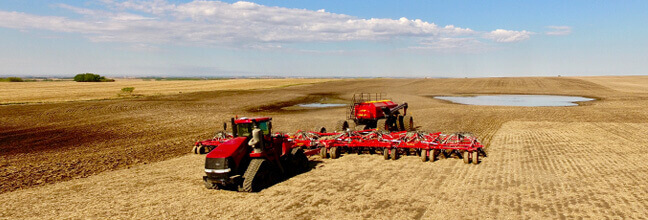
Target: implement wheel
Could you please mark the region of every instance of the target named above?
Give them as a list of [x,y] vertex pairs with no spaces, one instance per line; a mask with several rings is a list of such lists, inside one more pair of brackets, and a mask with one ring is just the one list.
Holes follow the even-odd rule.
[[403,126],[402,130],[409,131],[413,131],[415,130],[413,118],[411,115],[407,115],[409,116],[405,116],[403,120]]
[[462,154],[462,158],[465,164],[469,164],[471,161],[470,162],[470,157],[471,153],[467,151],[464,151]]
[[388,148],[384,148],[383,153],[384,158],[385,160],[389,160],[389,150]]
[[423,149],[421,152],[420,157],[422,162],[426,162],[428,160],[428,156],[427,154],[428,150],[427,149]]
[[324,159],[328,158],[327,149],[327,148],[323,146],[323,147],[320,148],[320,150],[319,155]]
[[440,155],[440,151],[437,149],[433,149],[430,153],[430,159],[428,159],[432,162],[436,161],[438,158],[439,153]]
[[339,156],[339,152],[337,147],[331,147],[330,150],[330,158],[333,159],[337,159]]
[[350,126],[348,122],[349,121],[343,120],[341,120],[337,122],[337,124],[335,128],[337,132],[346,132],[347,130]]
[[398,152],[397,148],[392,148],[390,152],[390,156],[392,160],[397,160],[399,155],[398,156]]
[[480,163],[481,161],[479,155],[480,153],[477,151],[473,151],[472,154],[472,163],[476,165]]
[[389,128],[386,123],[387,122],[386,119],[378,119],[376,123],[376,129],[379,131],[388,131],[389,129]]

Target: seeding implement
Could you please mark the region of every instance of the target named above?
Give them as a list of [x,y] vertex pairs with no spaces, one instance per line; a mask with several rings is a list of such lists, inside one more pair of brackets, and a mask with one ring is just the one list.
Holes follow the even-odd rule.
[[319,153],[321,157],[336,159],[343,153],[354,153],[361,154],[366,152],[370,154],[382,154],[385,160],[391,159],[394,160],[398,159],[401,155],[407,155],[414,154],[419,156],[423,162],[437,160],[440,155],[446,158],[457,157],[463,159],[465,163],[479,164],[481,162],[480,157],[485,157],[486,153],[483,149],[483,145],[473,136],[467,133],[457,133],[449,135],[438,133],[432,133],[419,131],[411,132],[404,131],[398,132],[387,132],[374,129],[359,131],[350,131],[338,133],[299,132],[292,136],[292,141],[298,146],[302,146],[306,149],[320,149]]
[[324,127],[319,132],[309,131],[299,131],[293,134],[272,133],[272,118],[264,117],[260,118],[231,118],[232,130],[231,134],[225,131],[217,133],[216,137],[208,140],[196,142],[193,152],[200,154],[206,153],[204,182],[206,187],[210,189],[232,189],[244,192],[256,192],[281,180],[305,171],[309,169],[307,156],[318,154],[323,158],[339,158],[342,153],[357,153],[382,154],[385,160],[395,160],[404,155],[418,155],[422,161],[436,161],[441,155],[445,158],[461,158],[466,163],[480,164],[480,158],[486,156],[483,146],[475,137],[467,133],[455,133],[449,135],[419,131],[388,131],[377,129],[370,129],[355,131],[348,129],[344,132],[333,132],[327,133]]
[[[196,154],[203,154],[207,153],[211,151],[219,145],[233,138],[233,135],[225,131],[222,131],[217,133],[216,134],[212,139],[210,139],[196,142],[193,147],[192,152]],[[225,129],[226,131],[226,126]]]
[[373,129],[389,131],[412,131],[415,129],[412,115],[407,115],[408,104],[404,103],[399,105],[390,100],[383,99],[382,94],[359,93],[354,95],[348,112],[347,119],[338,121],[335,130],[341,132],[358,129],[362,130]]

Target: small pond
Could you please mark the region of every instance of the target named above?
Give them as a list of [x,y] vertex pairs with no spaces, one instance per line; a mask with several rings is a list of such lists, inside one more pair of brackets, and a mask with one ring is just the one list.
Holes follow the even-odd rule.
[[577,106],[577,102],[591,101],[595,99],[576,96],[541,95],[480,95],[476,96],[435,96],[434,98],[450,101],[455,103],[471,105],[496,106],[524,106],[528,107],[559,106]]
[[346,104],[342,104],[328,103],[308,103],[304,104],[298,104],[297,106],[301,107],[312,108],[322,108],[333,107],[337,107],[346,106]]

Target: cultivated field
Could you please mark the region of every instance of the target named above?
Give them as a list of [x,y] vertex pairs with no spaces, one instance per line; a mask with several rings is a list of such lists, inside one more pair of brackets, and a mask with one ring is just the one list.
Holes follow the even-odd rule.
[[[0,218],[245,218],[349,219],[372,218],[386,219],[487,218],[648,218],[647,162],[648,94],[635,89],[615,87],[621,84],[635,82],[636,89],[643,86],[644,77],[627,77],[600,79],[559,77],[554,78],[416,79],[376,79],[335,81],[257,90],[210,91],[114,100],[0,106],[0,173],[2,192],[0,199]],[[207,138],[227,118],[234,115],[273,116],[276,130],[293,131],[322,125],[330,127],[344,117],[345,109],[286,110],[281,107],[324,99],[349,99],[351,93],[360,92],[384,92],[398,102],[407,101],[420,129],[432,131],[472,131],[486,143],[489,156],[479,165],[465,165],[461,160],[447,159],[424,163],[413,157],[406,157],[396,161],[386,161],[375,155],[346,155],[336,160],[312,158],[313,170],[277,184],[259,193],[249,194],[204,189],[201,180],[204,157],[188,154],[194,140]],[[429,98],[435,95],[460,95],[490,93],[581,95],[598,99],[575,107],[492,107],[459,105]]]
[[282,87],[330,81],[332,79],[235,79],[213,80],[165,80],[161,81],[137,79],[116,79],[116,82],[107,82],[103,83],[91,82],[58,81],[40,82],[12,83],[4,83],[0,84],[0,104],[17,103],[55,102],[84,100],[107,99],[123,98],[125,94],[121,93],[121,89],[127,87],[134,87],[135,91],[130,95],[139,96],[162,95],[204,91],[233,90],[240,90],[261,89],[277,87]]

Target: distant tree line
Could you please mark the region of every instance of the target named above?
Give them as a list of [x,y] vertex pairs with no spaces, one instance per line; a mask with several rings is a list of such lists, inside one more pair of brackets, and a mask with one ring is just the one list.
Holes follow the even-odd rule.
[[74,81],[79,82],[114,82],[114,79],[108,79],[103,76],[97,75],[99,74],[87,73],[81,73],[83,74],[78,74],[74,77]]
[[24,82],[24,80],[22,78],[18,77],[9,77],[7,78],[0,78],[0,82]]

